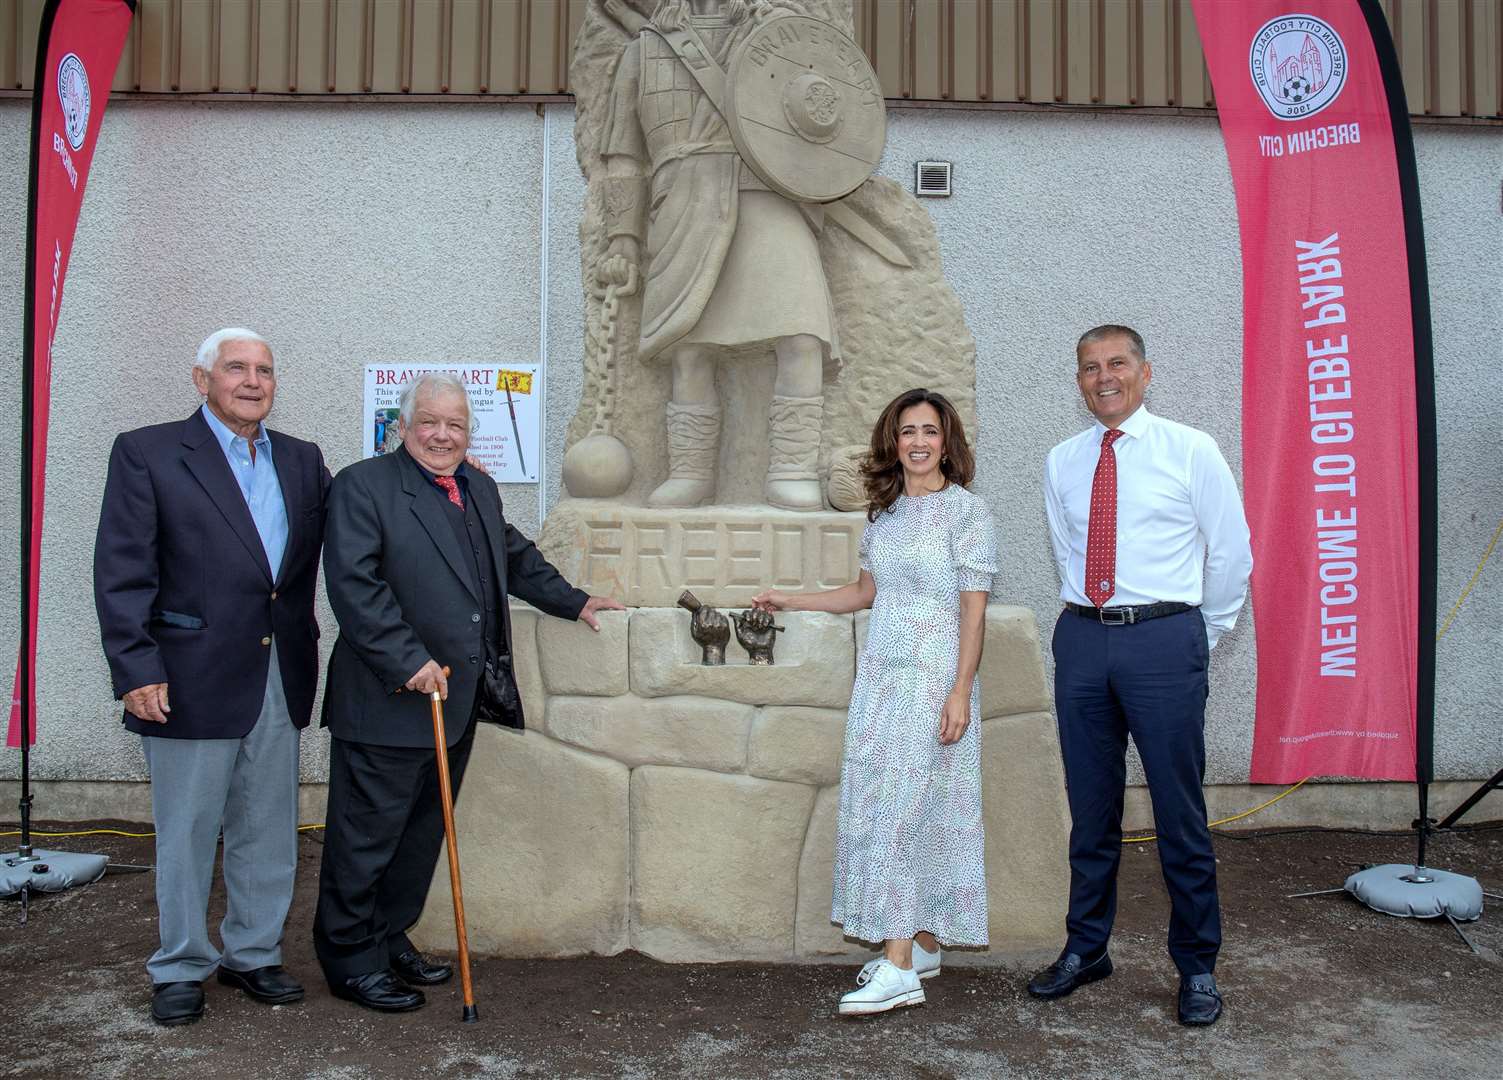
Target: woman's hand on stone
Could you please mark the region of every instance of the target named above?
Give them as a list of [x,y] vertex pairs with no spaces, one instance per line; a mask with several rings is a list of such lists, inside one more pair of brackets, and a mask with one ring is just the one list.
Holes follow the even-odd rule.
[[777,590],[769,589],[761,592],[752,598],[751,605],[754,609],[771,613],[787,610],[790,598],[789,594]]

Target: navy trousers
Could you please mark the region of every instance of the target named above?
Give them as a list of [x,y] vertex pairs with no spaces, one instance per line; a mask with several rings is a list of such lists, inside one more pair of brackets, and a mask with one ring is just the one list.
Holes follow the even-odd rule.
[[1208,647],[1204,622],[1198,608],[1132,625],[1105,625],[1067,610],[1058,617],[1053,639],[1056,704],[1072,822],[1070,841],[1071,890],[1067,922],[1067,950],[1091,961],[1107,946],[1115,917],[1125,783],[1126,740],[1130,734],[1142,760],[1153,808],[1162,871],[1172,905],[1167,948],[1181,975],[1213,973],[1221,935],[1214,857],[1204,802],[1204,710],[1208,692]]

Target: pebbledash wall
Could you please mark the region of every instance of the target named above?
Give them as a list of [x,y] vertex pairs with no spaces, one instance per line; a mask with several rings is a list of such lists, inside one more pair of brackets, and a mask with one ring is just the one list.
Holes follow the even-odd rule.
[[[248,323],[272,339],[281,379],[273,426],[319,442],[334,470],[358,456],[364,363],[546,361],[546,484],[503,489],[509,518],[530,535],[560,496],[564,430],[578,400],[582,327],[577,222],[584,190],[574,157],[570,105],[265,103],[123,100],[111,105],[86,196],[56,341],[39,662],[40,740],[33,757],[40,817],[148,816],[144,785],[84,784],[146,778],[138,740],[123,730],[110,692],[92,604],[91,555],[108,450],[118,430],[182,417],[198,405],[188,375],[196,343],[220,324]],[[1090,422],[1073,384],[1073,340],[1084,327],[1112,320],[1140,327],[1156,364],[1150,407],[1211,432],[1240,474],[1240,261],[1231,181],[1214,117],[894,108],[881,172],[909,185],[915,160],[952,160],[955,196],[929,201],[951,280],[977,343],[978,481],[1000,524],[1004,558],[994,597],[1033,609],[1045,647],[1059,606],[1042,505],[1041,467],[1048,448]],[[1440,608],[1444,615],[1467,582],[1503,510],[1499,417],[1503,409],[1503,127],[1419,125],[1416,135],[1434,308],[1440,448]],[[1439,647],[1436,769],[1443,779],[1476,781],[1503,765],[1503,717],[1497,706],[1494,669],[1503,650],[1503,564],[1493,561]],[[0,610],[16,611],[21,308],[28,102],[0,99],[0,296],[0,368],[7,421],[0,439],[0,518],[12,540],[0,546]],[[1213,809],[1247,805],[1255,656],[1250,616],[1215,650],[1207,734]],[[1413,797],[1398,785],[1329,788],[1280,803],[1279,820],[1408,820]],[[313,727],[303,743],[303,779],[324,779],[328,738]],[[0,753],[0,820],[12,818],[19,756]],[[0,619],[0,660],[8,677],[16,646],[15,618]],[[326,655],[336,623],[321,605]],[[308,788],[307,812],[319,813],[320,789]]]

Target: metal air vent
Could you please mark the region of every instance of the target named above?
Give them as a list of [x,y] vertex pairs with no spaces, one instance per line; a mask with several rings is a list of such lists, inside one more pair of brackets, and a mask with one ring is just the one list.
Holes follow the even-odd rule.
[[918,161],[915,167],[915,195],[923,197],[947,197],[951,195],[951,163],[943,161]]

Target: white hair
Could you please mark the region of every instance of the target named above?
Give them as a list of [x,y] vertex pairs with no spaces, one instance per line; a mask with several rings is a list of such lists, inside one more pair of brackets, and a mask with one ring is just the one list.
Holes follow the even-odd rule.
[[242,327],[227,327],[219,330],[208,336],[199,347],[194,365],[207,373],[211,373],[216,362],[223,344],[234,341],[247,341],[262,344],[270,351],[269,342],[255,331]]
[[400,417],[403,425],[410,425],[419,395],[425,393],[455,392],[464,400],[466,408],[467,426],[473,422],[473,414],[467,389],[461,380],[450,372],[430,371],[422,374],[406,386],[400,395],[399,404]]

